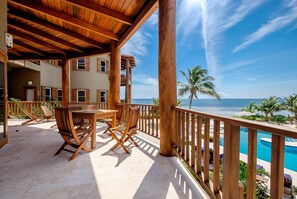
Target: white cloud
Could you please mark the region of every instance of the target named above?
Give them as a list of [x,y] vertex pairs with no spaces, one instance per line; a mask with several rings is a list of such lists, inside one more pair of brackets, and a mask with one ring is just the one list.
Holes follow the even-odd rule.
[[234,48],[233,52],[236,52],[245,48],[253,43],[254,43],[260,40],[266,36],[286,26],[291,23],[295,20],[297,19],[297,0],[293,0],[288,3],[288,6],[290,9],[287,13],[281,16],[276,17],[270,20],[265,24],[263,25],[257,30],[253,33],[247,37],[243,43]]
[[259,6],[265,2],[265,0],[249,1],[251,0],[231,1],[233,0],[218,1],[200,0],[202,12],[202,34],[204,42],[204,46],[206,54],[206,58],[210,75],[216,76],[219,63],[219,48],[223,40],[223,33],[228,29],[234,26],[240,22],[246,16],[252,11]]
[[247,81],[256,81],[257,79],[258,78],[249,77],[244,79]]
[[141,56],[145,56],[146,55],[148,51],[148,47],[147,46],[151,37],[151,35],[140,30],[138,30],[132,37],[123,47],[121,50],[121,53],[135,56],[136,62],[137,63],[141,62]]
[[145,99],[158,98],[158,79],[145,75],[138,74],[134,74],[133,76],[132,93],[132,98],[135,99]]
[[148,20],[147,23],[148,23],[152,26],[154,26],[158,24],[158,15],[159,11],[157,9],[151,16]]
[[201,5],[199,1],[200,0],[181,0],[178,6],[177,15],[177,33],[183,36],[184,40],[191,32],[199,30],[198,29],[198,25],[200,24],[201,20]]

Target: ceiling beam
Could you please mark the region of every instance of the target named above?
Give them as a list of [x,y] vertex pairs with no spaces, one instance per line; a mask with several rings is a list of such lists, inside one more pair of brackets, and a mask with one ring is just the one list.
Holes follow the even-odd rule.
[[9,55],[8,53],[8,60],[61,60],[66,57],[60,54],[46,54],[46,56],[43,56],[37,55],[33,53],[23,53],[21,57],[14,55],[10,53]]
[[21,57],[22,55],[19,51],[14,48],[10,48],[9,47],[8,52],[13,53],[13,54]]
[[19,32],[19,31],[12,28],[11,29],[11,25],[8,24],[8,32],[14,35],[22,38],[33,42],[37,44],[41,45],[56,51],[65,55],[66,55],[66,52],[60,48],[51,44],[51,43],[46,42],[36,38],[28,34],[21,32]]
[[79,53],[71,52],[73,53],[68,53],[66,59],[70,59],[75,58],[84,57],[96,55],[109,53],[110,52],[110,48],[105,49],[101,49],[100,49],[95,48],[89,49],[85,50],[85,53],[81,54],[83,53]]
[[46,53],[35,47],[34,47],[22,42],[23,41],[18,40],[14,38],[13,40],[14,44],[15,44],[22,47],[34,52],[39,55],[44,56],[45,56]]
[[113,10],[100,5],[92,2],[88,0],[61,0],[59,1],[65,2],[90,11],[116,20],[120,22],[124,23],[131,26],[134,20],[133,18],[120,13]]
[[117,43],[117,48],[121,48],[132,36],[146,21],[157,9],[158,7],[158,0],[150,0],[144,7],[140,13],[136,18],[133,24],[126,30]]
[[113,32],[97,26],[69,15],[64,13],[53,10],[46,8],[43,4],[28,0],[10,0],[9,2],[34,11],[50,16],[75,26],[98,34],[105,37],[118,41],[119,40],[119,36],[115,33]]
[[38,25],[64,34],[88,43],[88,44],[98,48],[104,48],[104,46],[97,41],[89,38],[70,30],[64,28],[54,24],[42,19],[40,19],[34,16],[24,12],[18,10],[12,9],[14,8],[9,8],[8,16],[11,17],[15,17],[20,18],[27,21]]
[[83,49],[80,47],[72,43],[59,38],[47,33],[47,32],[42,31],[29,26],[28,25],[13,19],[8,19],[8,24],[11,26],[21,29],[39,36],[45,38],[54,42],[56,42],[71,48],[79,52],[83,52]]

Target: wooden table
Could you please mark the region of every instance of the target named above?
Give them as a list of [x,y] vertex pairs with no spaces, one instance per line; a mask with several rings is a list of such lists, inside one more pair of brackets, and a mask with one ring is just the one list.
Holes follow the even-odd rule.
[[96,148],[96,121],[99,119],[108,118],[112,118],[112,127],[115,127],[116,125],[116,113],[119,111],[115,110],[105,110],[96,109],[92,110],[82,110],[72,111],[73,118],[89,119],[94,124],[92,124],[94,131],[94,132],[91,139],[91,147],[92,149]]

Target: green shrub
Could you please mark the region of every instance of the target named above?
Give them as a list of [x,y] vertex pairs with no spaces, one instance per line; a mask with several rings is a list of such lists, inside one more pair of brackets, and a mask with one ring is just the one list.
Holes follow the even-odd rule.
[[277,123],[278,124],[283,124],[287,122],[287,117],[283,115],[274,115],[276,116],[272,116],[271,119],[271,120]]

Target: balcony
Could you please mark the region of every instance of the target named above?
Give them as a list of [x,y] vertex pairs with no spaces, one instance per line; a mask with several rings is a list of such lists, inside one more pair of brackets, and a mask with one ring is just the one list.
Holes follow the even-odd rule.
[[[222,198],[226,192],[231,191],[243,197],[244,188],[239,180],[239,165],[240,161],[247,163],[246,193],[250,196],[255,194],[256,186],[259,182],[259,175],[257,175],[258,163],[271,175],[264,184],[267,188],[267,193],[273,198],[289,197],[288,191],[284,196],[285,191],[284,182],[284,173],[291,175],[293,179],[293,185],[297,185],[297,173],[284,168],[285,137],[297,138],[296,129],[287,128],[273,125],[219,116],[176,107],[172,107],[175,113],[176,125],[173,137],[177,140],[173,146],[176,157],[169,158],[159,155],[160,131],[159,106],[139,104],[123,104],[125,112],[129,106],[139,106],[141,110],[136,139],[140,147],[128,145],[131,155],[124,154],[124,150],[110,151],[111,146],[115,143],[108,135],[101,133],[107,127],[98,123],[97,130],[97,148],[89,153],[81,152],[74,161],[68,162],[69,154],[63,153],[55,157],[53,155],[63,142],[56,130],[50,128],[54,122],[25,126],[19,126],[21,121],[9,120],[9,127],[10,142],[0,153],[2,157],[0,163],[4,169],[0,170],[1,181],[0,196],[12,197],[16,188],[22,197],[36,196],[40,197],[50,195],[55,197],[70,196],[76,197],[83,196],[109,198],[139,198],[143,197],[154,198],[204,198],[209,197]],[[272,135],[271,152],[271,163],[257,159],[257,137],[260,131],[265,131]],[[239,149],[242,141],[240,136],[243,126],[248,136],[248,152],[245,156]],[[9,114],[22,114],[10,103],[8,107]],[[31,107],[26,101],[26,107],[32,110],[40,105],[36,102]],[[108,108],[103,104],[91,103],[97,108]],[[77,191],[77,186],[89,188],[82,192]],[[62,191],[61,187],[65,187],[67,191]],[[20,178],[24,178],[25,182],[19,181]],[[124,113],[123,120],[128,116]],[[81,179],[77,182],[78,175]],[[275,193],[278,197],[272,197]],[[16,178],[11,178],[12,174]]]
[[0,183],[0,198],[208,198],[204,192],[187,173],[176,157],[169,158],[159,155],[158,139],[150,137],[141,132],[136,136],[137,143],[141,146],[128,145],[128,147],[131,152],[129,155],[120,149],[115,151],[109,150],[115,142],[110,136],[101,133],[107,126],[100,124],[97,127],[97,148],[89,153],[81,152],[75,160],[69,162],[69,153],[63,152],[57,156],[53,156],[57,149],[62,145],[63,141],[55,128],[49,128],[55,123],[54,121],[40,124],[34,124],[26,126],[20,126],[22,121],[18,120],[9,120],[9,144],[0,151],[0,163],[1,167],[0,174],[1,178]]

